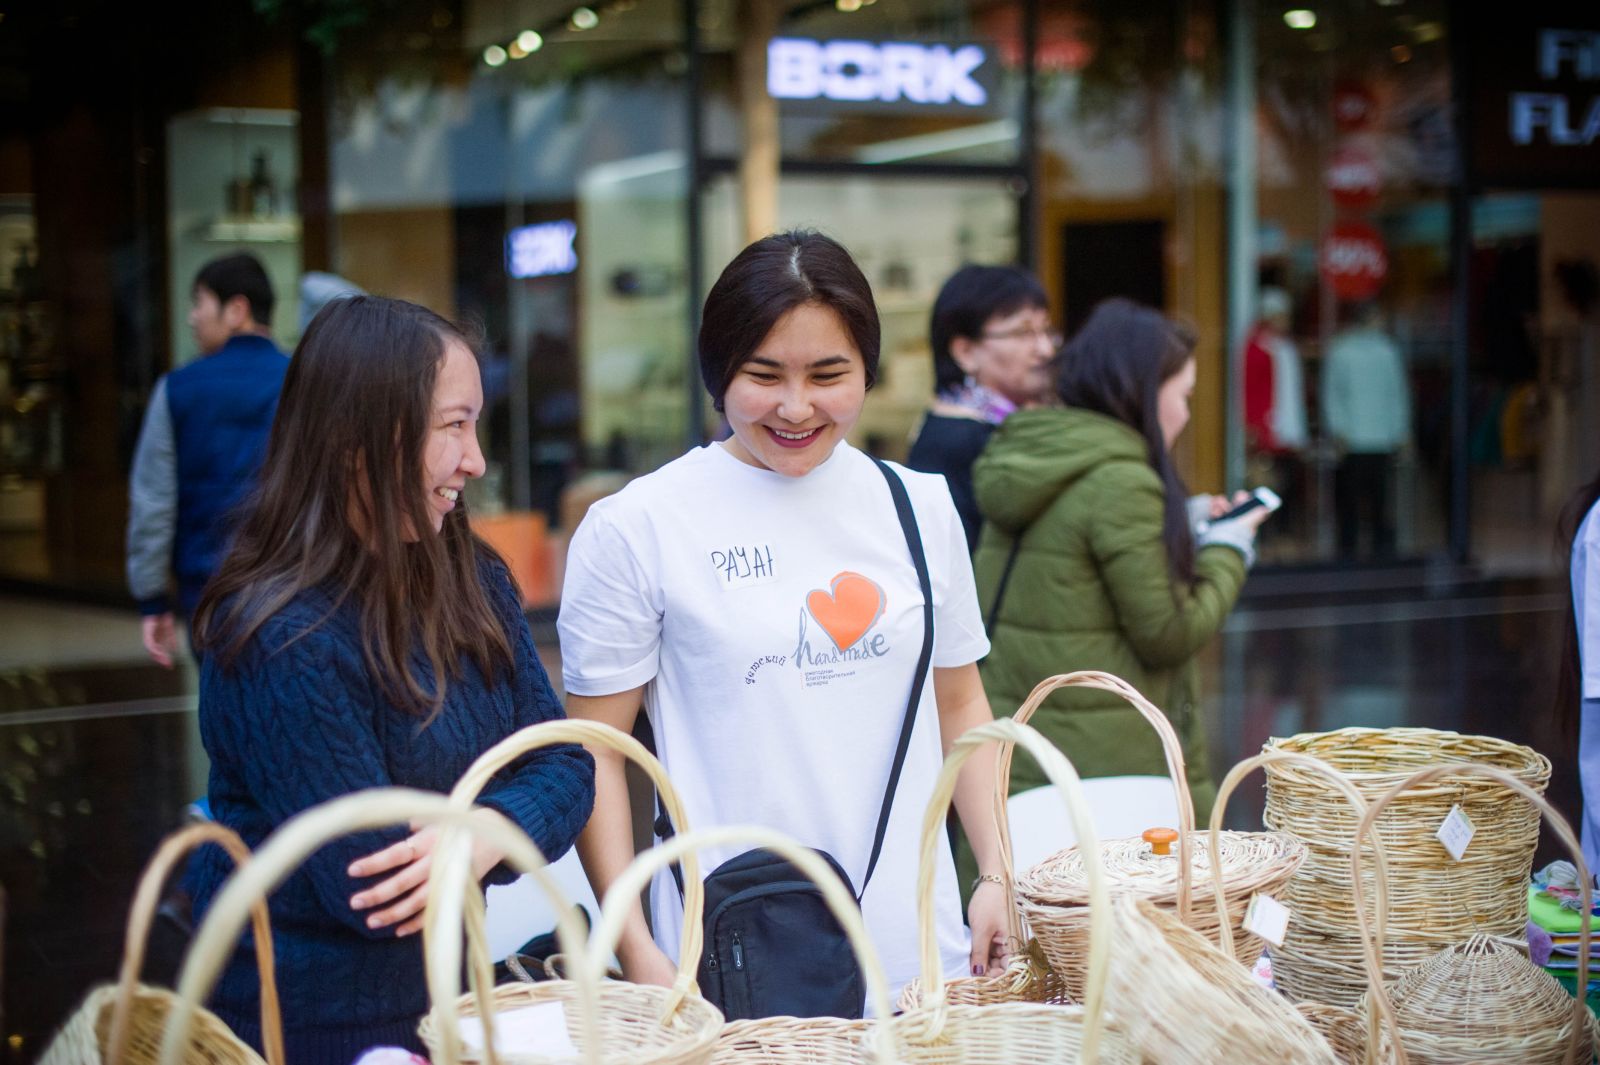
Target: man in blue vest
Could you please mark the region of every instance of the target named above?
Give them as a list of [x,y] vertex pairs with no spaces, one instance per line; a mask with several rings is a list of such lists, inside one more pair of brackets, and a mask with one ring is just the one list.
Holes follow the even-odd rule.
[[177,648],[176,616],[168,594],[169,574],[176,576],[179,612],[191,618],[202,590],[226,551],[233,512],[251,489],[260,468],[289,360],[269,337],[274,290],[260,261],[246,252],[218,258],[201,267],[193,284],[188,322],[202,357],[159,378],[152,392],[134,458],[130,482],[130,512],[127,533],[127,573],[130,590],[141,606],[143,643],[154,662],[171,669]]

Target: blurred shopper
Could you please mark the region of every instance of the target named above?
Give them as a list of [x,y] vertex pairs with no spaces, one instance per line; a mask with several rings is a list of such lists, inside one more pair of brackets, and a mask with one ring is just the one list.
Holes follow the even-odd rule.
[[1570,720],[1575,711],[1578,716],[1578,766],[1583,803],[1581,833],[1582,850],[1591,873],[1600,872],[1600,475],[1574,494],[1561,516],[1557,532],[1570,560],[1571,595],[1558,683],[1558,714]]
[[1260,316],[1247,341],[1244,362],[1245,383],[1244,390],[1246,441],[1253,450],[1270,455],[1298,454],[1307,444],[1307,421],[1302,366],[1298,351],[1290,335],[1290,299],[1285,291],[1274,286],[1261,289],[1259,298]]
[[302,275],[299,286],[300,304],[299,329],[302,336],[310,323],[326,305],[336,299],[363,294],[364,290],[341,276],[323,271],[309,271]]
[[[1087,668],[1121,676],[1168,714],[1181,738],[1197,811],[1205,817],[1216,792],[1209,773],[1194,657],[1221,628],[1253,561],[1255,531],[1267,514],[1261,510],[1196,531],[1197,519],[1221,515],[1230,503],[1221,497],[1204,498],[1191,507],[1170,450],[1187,423],[1196,370],[1193,334],[1156,311],[1119,298],[1101,302],[1063,352],[1057,388],[1064,406],[1019,412],[1002,425],[974,469],[977,496],[987,524],[975,561],[980,602],[988,613],[993,650],[982,667],[984,686],[997,713],[1013,714],[1040,679]],[[1158,737],[1126,702],[1104,691],[1068,690],[1053,693],[1032,721],[1087,777],[1167,773]],[[1046,783],[1037,765],[1018,756],[1012,778],[1013,794]]]
[[1324,428],[1341,455],[1335,474],[1335,504],[1340,554],[1349,560],[1359,556],[1362,527],[1369,527],[1373,557],[1392,558],[1396,551],[1394,468],[1397,455],[1410,444],[1412,420],[1410,390],[1401,353],[1396,343],[1382,330],[1379,305],[1370,301],[1351,308],[1349,325],[1330,340],[1322,368],[1321,397]]
[[[141,608],[143,644],[155,663],[171,669],[177,649],[177,615],[191,619],[204,585],[222,560],[233,512],[255,483],[289,361],[269,336],[275,296],[264,267],[253,255],[242,253],[211,260],[200,269],[192,287],[188,323],[202,357],[159,378],[150,396],[131,471],[126,569],[130,590]],[[168,594],[169,578],[175,573],[179,600],[176,614]]]
[[[475,434],[482,401],[476,354],[462,334],[429,310],[403,301],[355,295],[332,303],[311,323],[291,362],[256,498],[242,517],[236,541],[199,605],[194,632],[202,653],[199,725],[211,762],[209,799],[214,816],[255,846],[288,818],[315,804],[360,789],[393,784],[446,792],[480,753],[523,726],[564,716],[540,662],[506,565],[470,531],[461,492],[485,467]],[[346,1065],[371,1045],[419,1046],[415,1027],[427,1007],[420,929],[435,832],[399,829],[355,833],[318,852],[270,898],[289,1061],[302,1065]],[[593,805],[593,763],[580,747],[538,751],[501,773],[480,800],[520,825],[551,860],[570,847]],[[260,1047],[255,967],[247,944],[232,958],[213,999],[217,1011],[243,1038]],[[212,848],[191,866],[189,885],[200,918],[232,869]],[[473,852],[474,874],[492,884],[513,879],[494,850],[480,843]]]
[[[931,579],[935,643],[923,662],[924,599],[889,485],[874,460],[845,441],[878,374],[880,323],[869,284],[843,246],[820,234],[798,230],[752,243],[727,266],[706,299],[699,341],[702,377],[733,436],[693,451],[592,506],[572,540],[559,624],[569,713],[629,730],[643,704],[665,767],[679,787],[694,828],[745,823],[771,826],[833,856],[861,891],[900,733],[912,705],[914,725],[878,862],[861,899],[865,921],[896,988],[919,970],[915,889],[921,813],[946,750],[966,729],[991,719],[975,663],[987,652],[964,534],[945,483],[938,478],[894,468],[908,493]],[[971,904],[971,952],[947,848],[936,879],[935,934],[948,974],[997,963],[1010,902],[1000,890],[992,810],[993,761],[976,757],[961,777],[954,805],[977,844],[985,879]],[[598,755],[596,811],[578,846],[592,884],[601,895],[633,855],[627,787],[619,759]],[[636,982],[671,983],[682,918],[679,891],[664,875],[652,890],[653,924],[633,912],[617,951],[625,974]],[[702,856],[708,870],[733,856],[715,849]],[[769,970],[750,981],[785,979]],[[918,676],[929,680],[912,703]]]
[[965,265],[947,280],[933,306],[930,327],[937,397],[921,425],[906,464],[913,469],[944,475],[962,520],[970,551],[976,548],[981,521],[972,488],[972,466],[996,428],[1011,412],[1046,401],[1051,390],[1050,363],[1061,345],[1061,334],[1051,325],[1045,292],[1034,276],[1018,267]]

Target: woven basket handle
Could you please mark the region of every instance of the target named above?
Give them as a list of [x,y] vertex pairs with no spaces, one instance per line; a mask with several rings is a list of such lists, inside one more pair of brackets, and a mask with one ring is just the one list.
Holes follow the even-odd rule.
[[[1209,823],[1209,839],[1212,856],[1220,855],[1220,831],[1226,804],[1239,784],[1256,769],[1275,764],[1292,764],[1323,775],[1349,802],[1358,821],[1367,814],[1368,804],[1345,774],[1326,761],[1309,755],[1284,751],[1268,750],[1240,762],[1231,769],[1220,784]],[[1231,923],[1227,918],[1226,897],[1220,862],[1213,860],[1211,881],[1219,920],[1223,952],[1238,961]],[[1376,913],[1386,914],[1388,906],[1388,874],[1387,857],[1380,838],[1374,835],[1372,843],[1376,867]],[[1388,1020],[1395,1046],[1400,1046],[1399,1030],[1392,1014],[1381,1010],[1379,1017],[1371,1019],[1368,1027],[1367,1064],[1376,1065],[1378,1047],[1377,1022]],[[1367,956],[1367,973],[1370,987],[1381,987],[1383,980],[1381,969],[1373,965],[1371,956]],[[1397,1052],[1396,1065],[1407,1065],[1402,1047]],[[1361,895],[1358,889],[1355,894],[1357,908],[1362,905]],[[1360,836],[1359,831],[1352,839],[1352,850]]]
[[[559,899],[557,935],[564,951],[580,950],[585,931],[544,868],[544,860],[532,842],[496,811],[456,809],[445,796],[404,788],[382,788],[353,793],[309,809],[283,823],[247,863],[228,879],[195,937],[178,981],[178,998],[170,1012],[161,1048],[160,1065],[181,1065],[196,1004],[208,997],[241,929],[247,910],[277,887],[323,843],[347,833],[413,821],[468,828],[506,853],[508,862],[530,875],[554,899]],[[431,923],[458,915],[467,886],[462,877],[445,881],[437,893],[430,891],[426,920]],[[578,988],[589,1065],[599,1065],[594,987],[584,984]],[[451,973],[436,974],[431,964],[428,972],[430,995],[449,984]],[[456,1065],[455,1048],[447,1045],[443,1065]],[[495,1060],[492,1038],[487,1045],[490,1062]]]
[[[131,1033],[133,995],[142,969],[149,933],[159,902],[160,892],[179,860],[206,843],[216,843],[226,851],[238,867],[250,860],[250,850],[233,830],[217,822],[201,822],[176,831],[163,840],[145,868],[131,906],[124,952],[106,1052],[106,1065],[122,1065]],[[250,912],[261,992],[260,1001],[261,1028],[266,1060],[272,1065],[284,1065],[285,1057],[269,915],[265,901],[258,899]]]
[[[1102,1010],[1109,959],[1109,894],[1098,842],[1077,772],[1065,755],[1034,729],[1015,720],[1001,718],[968,730],[955,742],[936,781],[924,815],[917,885],[917,898],[924,998],[917,1011],[944,1009],[945,985],[935,930],[934,893],[937,848],[962,765],[988,742],[1022,746],[1036,761],[1063,797],[1084,854],[1084,867],[1089,893],[1089,944],[1084,1002],[1085,1020],[1081,1062],[1091,1065],[1096,1060],[1103,1022]],[[940,1026],[931,1029],[936,1038]]]
[[597,981],[604,975],[607,959],[622,934],[630,902],[640,894],[659,870],[699,849],[735,845],[768,849],[796,865],[820,890],[827,907],[841,925],[862,968],[869,1002],[881,1023],[875,1025],[869,1061],[890,1065],[895,1061],[892,1036],[886,1021],[893,1015],[886,978],[879,957],[867,931],[857,902],[835,872],[815,852],[776,830],[754,826],[727,826],[678,834],[637,857],[608,889],[600,920],[584,960],[590,979]]
[[[1590,957],[1589,937],[1592,905],[1591,878],[1580,843],[1565,818],[1542,796],[1505,770],[1479,763],[1453,763],[1430,766],[1412,774],[1372,801],[1356,832],[1357,843],[1372,830],[1382,810],[1402,792],[1445,776],[1476,776],[1494,781],[1526,799],[1538,809],[1574,859],[1580,881],[1581,931],[1573,1024],[1569,1053],[1571,1063],[1589,1062],[1592,1058],[1588,1024],[1589,1015],[1582,989],[1587,987]],[[1382,932],[1389,916],[1381,910],[1376,935],[1369,932],[1363,900],[1360,846],[1352,846],[1351,864],[1357,916],[1370,970],[1381,971]],[[1373,984],[1373,1002],[1385,1013],[1398,1033],[1392,1002],[1381,979]],[[1405,1065],[1404,1052],[1396,1037],[1397,1065]]]
[[[532,750],[572,742],[618,752],[641,768],[650,777],[678,833],[690,828],[680,795],[659,760],[630,735],[608,725],[588,720],[563,719],[539,723],[522,729],[505,738],[478,757],[452,789],[449,799],[459,807],[473,803],[495,774],[511,762]],[[689,851],[683,858],[684,900],[685,919],[673,995],[667,1000],[662,1020],[667,1022],[687,995],[699,993],[696,980],[704,933],[698,918],[690,922],[687,915],[703,913],[704,889],[697,852]],[[479,973],[487,968],[486,942],[480,937],[469,937],[469,943],[482,947],[484,954],[471,958],[472,972]],[[483,923],[481,899],[469,902],[467,921],[469,930]]]
[[[1180,919],[1186,924],[1191,924],[1192,836],[1196,828],[1193,801],[1188,787],[1182,745],[1166,715],[1125,680],[1108,673],[1097,671],[1078,671],[1048,678],[1038,684],[1011,719],[1025,724],[1051,693],[1062,688],[1087,687],[1117,694],[1130,703],[1157,733],[1162,745],[1170,779],[1174,789],[1178,814],[1177,908]],[[1013,749],[1009,744],[1002,747],[998,761],[999,788],[1008,789]],[[1002,856],[1009,863],[1009,853]]]

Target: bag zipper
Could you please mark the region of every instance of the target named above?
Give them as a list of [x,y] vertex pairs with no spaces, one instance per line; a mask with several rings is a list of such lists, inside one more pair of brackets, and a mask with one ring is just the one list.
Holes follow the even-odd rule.
[[731,952],[735,971],[742,971],[744,968],[744,959],[740,935],[738,931],[734,931],[731,935]]

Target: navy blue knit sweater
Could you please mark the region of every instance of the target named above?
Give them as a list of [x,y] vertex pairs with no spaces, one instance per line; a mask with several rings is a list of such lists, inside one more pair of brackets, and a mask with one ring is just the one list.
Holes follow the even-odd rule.
[[[199,717],[203,741],[211,760],[209,796],[213,814],[253,848],[286,819],[310,806],[359,789],[396,784],[446,793],[478,755],[519,727],[564,716],[536,652],[515,592],[503,565],[484,563],[479,571],[514,648],[515,672],[489,684],[469,659],[463,663],[464,676],[448,685],[443,712],[424,729],[419,718],[387,703],[363,659],[355,606],[348,602],[319,626],[332,600],[320,592],[306,592],[261,627],[229,670],[207,656],[202,666]],[[350,896],[384,878],[350,878],[345,870],[352,861],[406,837],[404,825],[346,836],[313,856],[269,900],[289,1065],[349,1065],[361,1051],[376,1044],[419,1048],[415,1030],[427,1004],[420,934],[397,939],[393,927],[372,931],[349,905]],[[570,847],[588,818],[593,802],[593,761],[580,747],[564,746],[534,752],[503,770],[479,800],[518,823],[551,861]],[[218,985],[211,1006],[245,1039],[260,1048],[259,986],[247,935]],[[232,869],[218,847],[199,851],[187,879],[200,918]],[[514,875],[503,865],[486,877],[488,883],[508,882]]]

